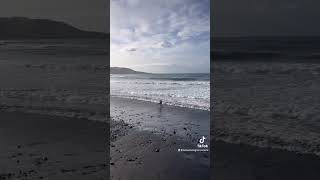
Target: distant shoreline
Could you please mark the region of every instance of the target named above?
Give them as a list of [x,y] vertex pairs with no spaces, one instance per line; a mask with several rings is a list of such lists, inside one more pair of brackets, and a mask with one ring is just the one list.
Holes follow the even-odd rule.
[[134,70],[129,68],[119,67],[110,67],[110,74],[148,74],[148,73],[137,71]]
[[123,67],[110,67],[110,74],[115,74],[113,75],[121,74],[125,75],[125,74],[129,75],[136,74],[150,74],[157,75],[157,74],[161,75],[168,74],[173,74],[171,75],[175,74],[179,75],[184,74],[210,74],[210,72],[203,73],[205,72],[199,73],[186,73],[188,72],[184,73],[156,73],[148,72],[136,71],[132,69]]
[[22,17],[0,17],[0,27],[2,27],[0,30],[0,40],[15,40],[22,39],[20,40],[29,39],[66,39],[73,38],[77,39],[88,38],[104,38],[109,39],[109,34],[103,32],[85,31],[74,27],[68,24],[63,22],[46,19],[34,19]]

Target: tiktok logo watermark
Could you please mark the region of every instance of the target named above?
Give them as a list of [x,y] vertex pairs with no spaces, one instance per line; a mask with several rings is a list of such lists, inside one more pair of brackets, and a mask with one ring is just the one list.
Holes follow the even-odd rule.
[[205,144],[205,141],[206,139],[203,135],[202,138],[200,138],[198,142],[199,142],[197,145],[198,148],[208,148],[208,144]]
[[203,135],[201,139],[200,137],[199,143],[204,144],[204,142],[206,138],[205,138]]
[[207,152],[210,150],[208,149],[209,145],[207,144],[206,143],[206,138],[207,137],[203,136],[198,140],[197,149],[178,149],[178,152]]

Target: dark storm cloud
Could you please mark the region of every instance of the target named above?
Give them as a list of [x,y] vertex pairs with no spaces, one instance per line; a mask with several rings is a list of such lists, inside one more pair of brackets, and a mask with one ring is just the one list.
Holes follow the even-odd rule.
[[0,17],[8,17],[17,16],[33,18],[40,18],[57,20],[66,22],[75,26],[79,28],[87,30],[100,31],[106,32],[109,31],[109,0],[0,0]]
[[214,30],[214,35],[219,36],[243,36],[266,35],[320,35],[320,24],[317,22],[320,17],[320,1],[316,0],[214,0],[212,4],[213,16],[211,23]]

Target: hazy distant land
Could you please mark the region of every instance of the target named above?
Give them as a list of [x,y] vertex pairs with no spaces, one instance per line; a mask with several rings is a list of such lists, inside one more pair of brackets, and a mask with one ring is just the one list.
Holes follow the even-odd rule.
[[12,18],[4,17],[0,17],[0,39],[30,39],[53,38],[108,38],[108,34],[100,32],[83,31],[65,23],[46,19],[33,19],[21,17],[10,17]]
[[128,68],[120,67],[111,67],[110,70],[110,74],[145,74],[145,72],[136,71]]

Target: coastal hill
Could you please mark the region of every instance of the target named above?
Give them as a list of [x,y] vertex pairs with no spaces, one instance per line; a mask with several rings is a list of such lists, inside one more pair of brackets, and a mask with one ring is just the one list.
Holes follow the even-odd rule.
[[146,74],[143,72],[141,72],[133,70],[128,68],[118,67],[111,67],[110,70],[110,74]]
[[51,20],[43,19],[32,19],[21,17],[16,17],[8,18],[0,17],[0,39],[30,39],[53,38],[109,38],[108,34],[104,33],[98,32],[83,31],[65,23]]

